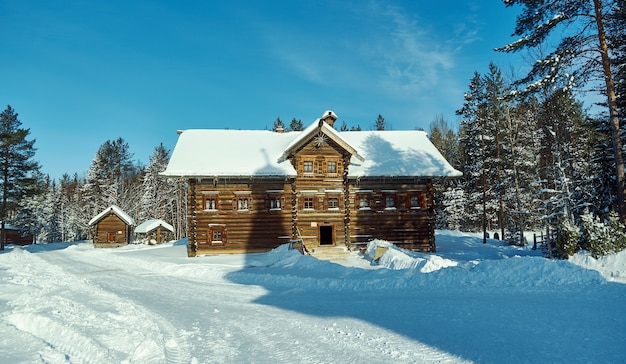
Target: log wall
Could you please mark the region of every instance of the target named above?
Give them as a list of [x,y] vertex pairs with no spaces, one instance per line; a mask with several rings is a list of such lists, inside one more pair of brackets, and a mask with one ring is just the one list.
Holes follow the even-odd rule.
[[[200,179],[190,179],[188,185],[188,256],[208,254],[254,252],[270,250],[293,239],[302,239],[307,248],[313,248],[323,245],[343,245],[354,248],[376,238],[387,240],[407,249],[435,252],[434,229],[434,196],[432,180],[409,177],[348,178],[350,156],[330,140],[314,138],[288,158],[298,173],[297,177],[220,177]],[[364,207],[363,197],[367,202]]]

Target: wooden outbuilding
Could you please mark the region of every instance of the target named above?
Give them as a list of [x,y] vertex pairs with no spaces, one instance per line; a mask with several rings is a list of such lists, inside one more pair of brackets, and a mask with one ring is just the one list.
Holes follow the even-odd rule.
[[19,245],[23,246],[35,243],[33,234],[29,233],[26,229],[14,226],[9,224],[5,224],[4,229],[4,235],[0,235],[0,236],[4,236],[5,244],[10,244]]
[[265,130],[181,130],[167,168],[161,175],[172,178],[183,178],[187,181],[188,255],[266,251],[298,238],[309,249],[326,246],[345,246],[352,250],[376,238],[387,240],[407,249],[435,252],[436,248],[434,233],[434,201],[433,178],[461,176],[433,145],[424,131],[338,131],[333,128],[337,117],[333,111],[327,111],[304,130],[295,132],[273,132]]
[[161,219],[149,219],[138,225],[134,230],[135,234],[145,239],[150,243],[162,243],[167,236],[171,236],[174,232],[174,228],[168,223]]
[[118,206],[112,205],[101,212],[89,221],[89,226],[95,226],[95,230],[93,236],[93,242],[95,247],[116,247],[128,244],[131,240],[131,230],[135,223],[131,217]]

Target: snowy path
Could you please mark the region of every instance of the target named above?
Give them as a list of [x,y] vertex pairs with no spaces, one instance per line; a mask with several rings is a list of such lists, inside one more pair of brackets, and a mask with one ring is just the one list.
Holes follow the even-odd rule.
[[580,255],[572,262],[547,260],[534,251],[505,246],[496,242],[486,245],[471,235],[452,233],[438,235],[439,254],[409,255],[390,249],[376,267],[355,255],[340,265],[285,250],[263,254],[185,258],[185,245],[168,243],[158,247],[132,246],[116,249],[94,249],[91,244],[54,244],[21,248],[13,247],[0,254],[0,363],[329,363],[415,363],[588,362],[621,363],[626,355],[626,285],[618,283],[626,274],[626,251],[599,261]]
[[[254,302],[268,292],[260,286],[235,284],[223,279],[233,268],[210,265],[171,265],[134,258],[129,254],[93,250],[72,246],[67,249],[37,253],[22,251],[11,254],[12,262],[2,276],[11,289],[0,294],[0,301],[7,301],[2,319],[3,331],[10,334],[0,340],[0,353],[12,362],[131,363],[247,362],[274,363],[300,362],[315,363],[331,362],[337,358],[350,358],[346,362],[458,362],[458,358],[388,330],[354,318],[319,317]],[[340,304],[340,296],[318,304],[331,306]],[[191,278],[191,270],[202,273]]]

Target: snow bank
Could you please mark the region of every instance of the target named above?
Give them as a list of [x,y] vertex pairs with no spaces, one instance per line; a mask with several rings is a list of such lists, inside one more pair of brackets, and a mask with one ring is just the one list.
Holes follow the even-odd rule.
[[605,278],[610,281],[614,281],[624,283],[626,283],[626,250],[620,252],[595,259],[587,252],[580,252],[569,258],[570,262],[584,268],[598,271]]

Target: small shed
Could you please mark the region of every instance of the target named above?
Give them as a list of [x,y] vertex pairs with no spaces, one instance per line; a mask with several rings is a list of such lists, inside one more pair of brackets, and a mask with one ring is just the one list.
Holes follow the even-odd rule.
[[135,233],[144,237],[148,242],[152,242],[159,243],[163,242],[163,237],[169,234],[174,233],[174,228],[168,223],[161,219],[149,219],[137,226],[134,231]]
[[27,229],[15,226],[9,224],[5,224],[4,228],[4,232],[5,244],[13,244],[22,246],[32,244],[34,243],[34,236],[27,231]]
[[128,244],[130,242],[131,232],[131,227],[135,225],[134,220],[118,206],[112,205],[104,210],[89,221],[89,226],[95,226],[95,232],[93,238],[93,242],[96,247],[115,247]]

